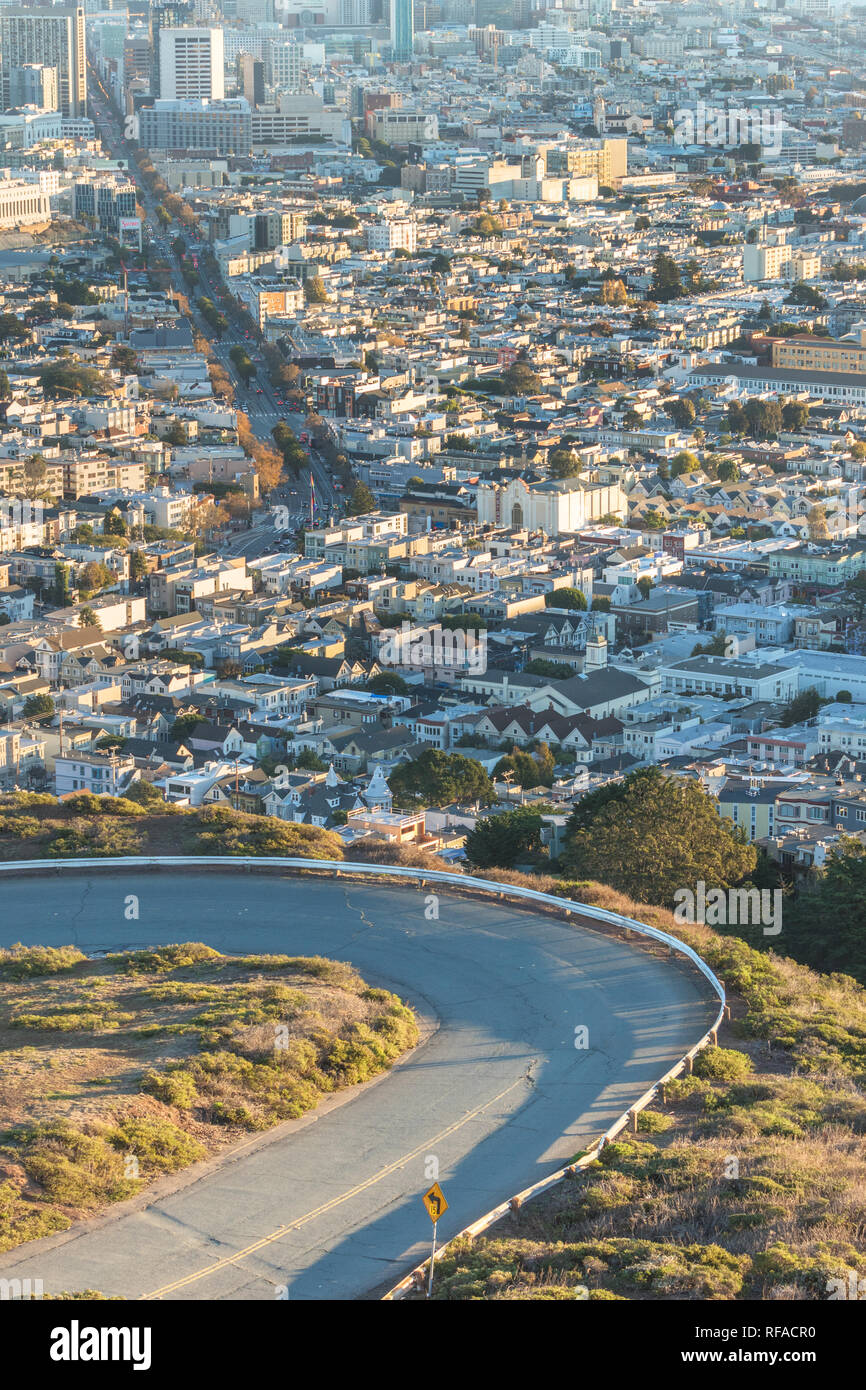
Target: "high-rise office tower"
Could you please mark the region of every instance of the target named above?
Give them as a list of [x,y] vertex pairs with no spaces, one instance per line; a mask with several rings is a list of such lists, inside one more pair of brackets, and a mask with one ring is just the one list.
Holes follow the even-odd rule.
[[263,60],[250,53],[242,53],[239,60],[241,87],[243,95],[251,105],[256,107],[264,104],[265,98],[265,65]]
[[392,55],[397,62],[411,60],[414,50],[414,0],[391,0],[391,23],[390,28]]
[[268,43],[267,62],[268,79],[273,86],[281,90],[296,92],[301,89],[302,69],[301,62],[302,50],[300,45],[292,41],[279,41],[273,40]]
[[0,10],[0,99],[5,110],[11,106],[11,76],[13,71],[33,63],[57,68],[59,108],[64,116],[86,116],[87,101],[86,92],[85,15],[83,6],[59,6],[49,8],[37,7],[27,9],[11,8]]
[[15,107],[33,105],[45,111],[54,112],[59,110],[59,92],[58,73],[56,67],[39,64],[26,64],[19,68],[12,69],[10,75],[10,106]]
[[221,100],[224,96],[224,55],[223,32],[221,28],[188,27],[184,28],[161,28],[159,34],[159,82],[161,99],[169,100]]
[[180,28],[195,23],[195,8],[192,0],[168,0],[168,3],[151,5],[149,19],[150,34],[152,46],[152,59],[151,92],[156,97],[161,96],[160,87],[159,58],[160,48],[160,33],[162,29]]

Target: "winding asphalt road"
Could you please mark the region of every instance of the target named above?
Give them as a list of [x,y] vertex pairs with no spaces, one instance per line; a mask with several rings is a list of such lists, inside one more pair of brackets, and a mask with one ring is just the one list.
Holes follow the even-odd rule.
[[[420,1201],[434,1158],[450,1207],[439,1227],[443,1241],[511,1194],[545,1177],[604,1130],[704,1033],[715,1013],[696,974],[672,960],[652,958],[631,944],[506,903],[439,894],[439,920],[426,920],[424,891],[398,886],[256,874],[135,872],[71,872],[62,876],[4,878],[0,885],[0,944],[75,944],[86,953],[199,939],[226,953],[267,952],[319,954],[352,963],[370,983],[393,989],[435,1025],[429,1039],[391,1073],[340,1103],[241,1147],[229,1161],[186,1171],[170,1193],[137,1200],[76,1231],[34,1243],[0,1257],[0,1275],[43,1279],[45,1292],[89,1288],[130,1298],[343,1300],[367,1297],[398,1280],[429,1251],[430,1224]],[[126,922],[123,903],[129,893],[140,897],[140,920]],[[575,1028],[589,1027],[589,1049],[575,1049]]]

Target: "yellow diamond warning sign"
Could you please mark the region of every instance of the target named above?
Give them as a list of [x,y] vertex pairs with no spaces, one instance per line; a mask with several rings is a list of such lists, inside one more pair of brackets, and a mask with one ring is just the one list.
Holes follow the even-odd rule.
[[438,1221],[448,1208],[448,1203],[437,1181],[423,1196],[424,1205],[432,1222]]

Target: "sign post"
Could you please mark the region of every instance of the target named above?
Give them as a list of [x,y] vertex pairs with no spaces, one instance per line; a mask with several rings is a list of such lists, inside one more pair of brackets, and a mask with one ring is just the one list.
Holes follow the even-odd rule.
[[438,1220],[448,1208],[448,1203],[437,1181],[432,1186],[424,1195],[422,1200],[433,1225],[432,1245],[428,1283],[426,1297],[430,1298],[432,1294],[433,1281],[437,1241]]

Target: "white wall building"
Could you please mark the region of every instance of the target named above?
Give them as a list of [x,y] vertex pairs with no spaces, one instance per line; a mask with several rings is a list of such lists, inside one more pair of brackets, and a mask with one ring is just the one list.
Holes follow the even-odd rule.
[[222,100],[224,96],[224,66],[223,33],[221,28],[189,28],[160,28],[159,37],[160,93],[163,100]]

